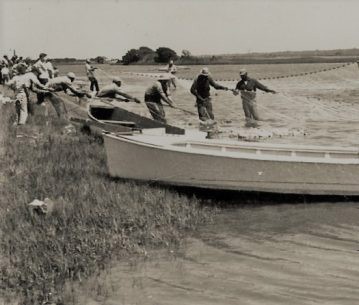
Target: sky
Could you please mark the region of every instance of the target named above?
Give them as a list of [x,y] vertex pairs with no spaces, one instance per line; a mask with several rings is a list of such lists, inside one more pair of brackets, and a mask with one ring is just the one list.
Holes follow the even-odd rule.
[[208,0],[0,0],[0,54],[10,54],[14,48],[22,56],[37,57],[40,52],[45,52],[51,57],[70,57],[83,58],[99,56],[106,56],[110,58],[121,58],[129,49],[147,46],[153,49],[163,46],[172,48],[179,54],[185,49],[195,55],[304,50],[351,48],[359,47],[359,1],[354,0]]

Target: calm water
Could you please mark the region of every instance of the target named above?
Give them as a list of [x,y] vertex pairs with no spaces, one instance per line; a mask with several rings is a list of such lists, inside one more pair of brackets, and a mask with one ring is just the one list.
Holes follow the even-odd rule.
[[107,280],[112,288],[110,296],[103,304],[194,304],[301,304],[359,304],[359,242],[358,233],[359,205],[351,202],[342,203],[276,204],[240,206],[238,201],[239,206],[229,209],[223,209],[214,223],[201,229],[196,236],[188,239],[180,254],[152,254],[146,261],[128,262],[116,265],[112,270]]
[[[252,203],[243,204],[246,198],[231,198],[231,208],[223,207],[213,223],[200,229],[196,236],[188,239],[179,253],[152,254],[144,261],[128,262],[114,266],[108,278],[111,288],[109,297],[101,304],[256,304],[301,304],[359,304],[359,203],[353,202],[278,203],[259,198]],[[263,122],[260,128],[270,130],[277,128],[292,128],[304,130],[306,135],[269,138],[265,141],[292,143],[304,143],[346,146],[356,146],[359,142],[359,70],[353,65],[342,69],[296,78],[263,81],[267,86],[281,92],[277,95],[258,94],[261,115],[268,121]],[[219,124],[234,131],[245,128],[240,99],[227,92],[219,92],[214,101],[214,111]],[[141,98],[145,89],[153,80],[121,73],[121,71],[156,72],[156,67],[133,67],[107,66],[106,71],[107,75],[99,73],[102,83],[108,82],[108,75],[121,75],[125,82],[124,89]],[[256,77],[265,77],[307,72],[333,66],[329,65],[261,65],[247,66],[247,70]],[[189,82],[182,81],[173,96],[178,105],[189,110],[194,110],[194,99],[188,92]],[[198,125],[197,118],[181,112],[167,109],[167,116],[170,122],[191,128]],[[232,79],[237,77],[238,66],[212,66],[211,70],[215,79]],[[196,66],[179,72],[179,76],[193,77],[201,67]],[[142,105],[123,105],[142,114],[147,114],[146,108]],[[72,67],[79,75],[83,75],[82,67]],[[218,200],[222,206],[228,206],[228,200]],[[223,82],[232,87],[235,82]],[[89,303],[98,304],[93,300]]]

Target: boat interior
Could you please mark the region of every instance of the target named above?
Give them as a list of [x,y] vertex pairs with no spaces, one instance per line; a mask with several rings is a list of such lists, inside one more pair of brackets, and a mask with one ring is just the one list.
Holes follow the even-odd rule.
[[139,115],[134,113],[118,107],[98,106],[99,105],[94,106],[90,105],[89,109],[89,113],[93,118],[106,124],[117,124],[131,127],[140,129],[159,128],[165,128],[167,134],[185,134],[185,130],[181,128],[173,126],[145,117]]

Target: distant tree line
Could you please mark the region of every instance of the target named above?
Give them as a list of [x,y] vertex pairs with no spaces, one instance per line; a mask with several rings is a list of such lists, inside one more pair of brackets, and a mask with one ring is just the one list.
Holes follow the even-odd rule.
[[[285,51],[261,53],[255,52],[240,54],[204,55],[193,56],[189,50],[183,50],[180,56],[173,50],[167,47],[160,47],[155,50],[145,46],[142,46],[136,50],[135,48],[128,50],[126,54],[122,56],[122,60],[118,59],[109,60],[106,56],[98,56],[90,59],[91,61],[98,64],[113,63],[128,65],[133,63],[140,64],[168,63],[171,59],[176,60],[176,64],[183,65],[196,65],[219,64],[267,64],[290,63],[321,63],[358,61],[359,55],[359,48],[346,49],[324,50],[292,51]],[[67,58],[53,58],[54,63],[59,64],[82,64],[85,59]]]
[[143,46],[138,49],[130,49],[122,58],[122,64],[127,65],[133,63],[142,62],[149,63],[153,62],[160,63],[167,63],[171,60],[177,60],[178,56],[175,51],[167,47],[158,47],[155,51],[148,47]]

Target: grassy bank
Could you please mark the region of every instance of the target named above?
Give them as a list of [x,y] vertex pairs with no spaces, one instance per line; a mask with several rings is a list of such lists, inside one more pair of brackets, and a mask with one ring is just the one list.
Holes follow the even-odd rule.
[[[11,124],[13,120],[13,104],[1,109],[0,121],[2,131],[5,135],[4,150],[0,166],[4,176],[0,189],[0,294],[21,304],[41,304],[48,301],[58,304],[69,304],[67,287],[69,282],[78,282],[106,268],[111,261],[127,257],[132,254],[143,254],[148,249],[179,246],[183,237],[202,223],[210,219],[210,211],[201,207],[196,198],[189,198],[165,189],[110,179],[107,174],[104,146],[95,139],[78,133],[69,135],[64,133],[65,122],[56,119],[46,124],[46,119],[39,114],[31,118],[28,126],[20,132],[28,136],[16,138],[16,128]],[[43,215],[29,212],[28,203],[35,199],[43,200],[48,196],[54,203],[54,209],[50,214]]]

